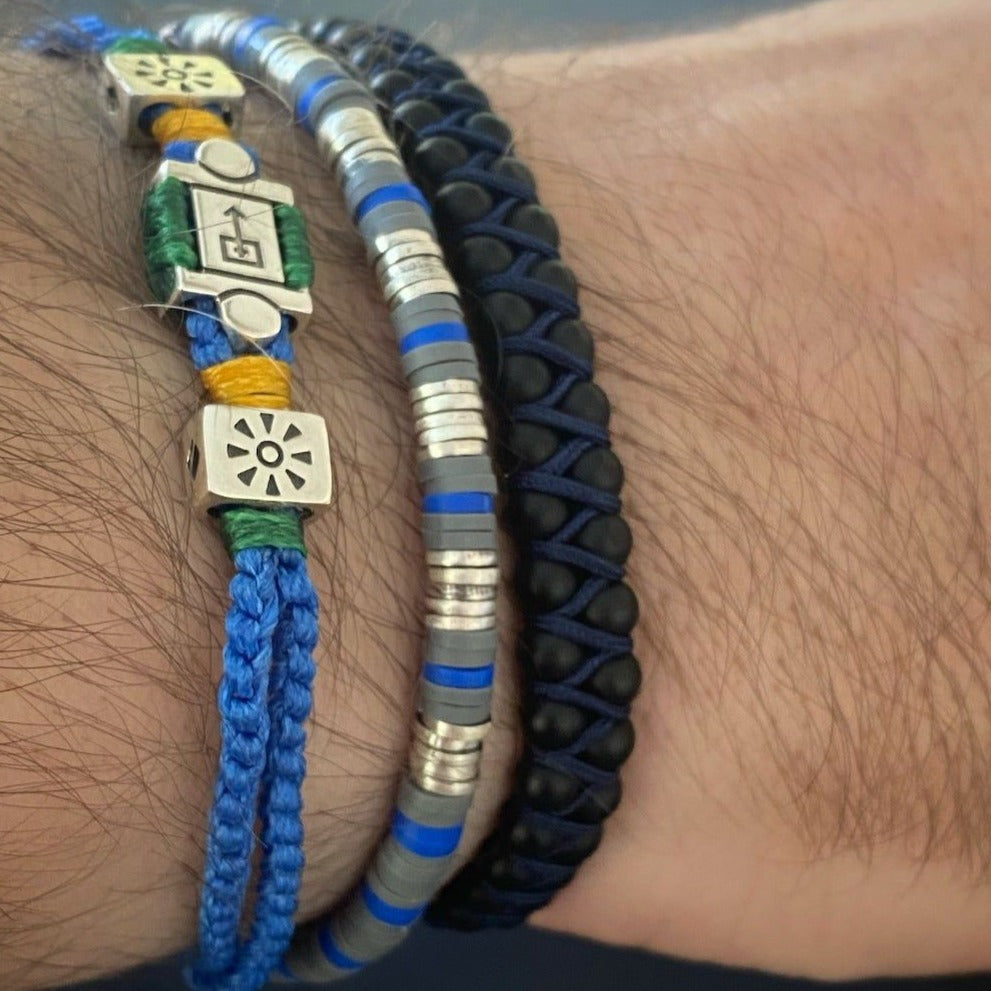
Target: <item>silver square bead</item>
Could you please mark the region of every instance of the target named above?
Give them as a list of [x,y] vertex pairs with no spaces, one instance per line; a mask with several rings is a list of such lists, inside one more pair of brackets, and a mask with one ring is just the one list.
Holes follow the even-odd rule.
[[165,103],[177,106],[200,107],[208,104],[218,106],[225,120],[236,134],[243,114],[244,87],[224,62],[213,56],[177,52],[156,54],[112,53],[104,56],[99,84],[105,116],[122,142],[134,145],[151,145],[155,143],[151,136],[142,131],[138,121],[143,111],[154,105]]
[[332,490],[332,476],[327,430],[323,417],[294,410],[278,410],[211,403],[201,408],[186,427],[183,449],[195,507],[207,511],[217,506],[232,504],[263,506],[280,505],[301,507],[315,513],[330,504]]
[[234,141],[216,138],[201,143],[194,162],[165,159],[156,172],[155,182],[174,177],[189,187],[201,266],[198,270],[175,266],[173,290],[166,305],[180,307],[189,296],[211,296],[218,300],[221,321],[237,352],[255,350],[278,334],[282,313],[292,316],[296,333],[305,327],[313,311],[309,290],[287,288],[275,220],[276,204],[294,204],[291,187],[256,177],[250,155]]

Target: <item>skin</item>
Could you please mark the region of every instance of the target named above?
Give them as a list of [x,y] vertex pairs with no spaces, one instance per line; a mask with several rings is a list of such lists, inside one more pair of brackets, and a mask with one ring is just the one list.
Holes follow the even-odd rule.
[[[597,378],[615,403],[612,431],[627,474],[625,501],[636,542],[629,575],[643,606],[636,641],[645,683],[633,712],[639,743],[624,772],[625,797],[597,853],[534,923],[687,957],[825,978],[991,969],[991,867],[988,656],[991,579],[987,548],[991,346],[987,334],[991,196],[983,150],[991,133],[985,44],[991,16],[982,0],[842,0],[704,35],[569,52],[475,57],[466,61],[506,117],[559,225],[597,344]],[[193,942],[204,830],[218,751],[214,702],[230,566],[213,526],[188,511],[176,437],[202,398],[179,330],[145,307],[135,223],[153,155],[120,149],[98,131],[84,70],[7,55],[0,159],[3,335],[0,573],[0,960],[11,991],[65,983],[170,953]],[[386,822],[412,713],[422,594],[410,417],[388,323],[350,227],[308,140],[271,101],[253,98],[244,137],[261,150],[269,177],[291,183],[310,222],[319,274],[313,325],[299,338],[295,406],[327,416],[337,477],[335,506],[307,532],[323,615],[305,791],[307,864],[299,918],[322,913],[355,883]],[[515,762],[518,724],[507,634],[492,732],[463,855],[468,857],[492,821]],[[505,629],[515,620],[503,595]]]

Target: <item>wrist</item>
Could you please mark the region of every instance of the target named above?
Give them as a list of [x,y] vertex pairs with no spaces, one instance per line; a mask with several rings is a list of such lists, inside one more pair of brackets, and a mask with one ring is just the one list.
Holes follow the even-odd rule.
[[[496,109],[513,122],[546,202],[561,224],[564,257],[579,275],[604,389],[616,399],[614,444],[627,469],[627,504],[635,537],[630,582],[645,593],[637,643],[645,683],[633,713],[639,743],[623,775],[625,797],[597,853],[535,923],[614,941],[731,964],[826,977],[961,970],[984,966],[989,907],[974,778],[959,771],[983,760],[970,741],[988,739],[983,699],[983,581],[971,586],[967,527],[984,481],[977,453],[985,417],[963,407],[987,392],[971,375],[988,360],[978,333],[984,306],[959,259],[987,252],[973,209],[987,199],[979,163],[969,151],[983,80],[960,75],[987,20],[982,5],[904,5],[829,4],[712,35],[586,53],[516,56],[480,67],[495,77]],[[925,17],[926,79],[917,77],[920,19]],[[921,90],[937,95],[938,118],[912,98]],[[561,110],[582,105],[581,119]]]

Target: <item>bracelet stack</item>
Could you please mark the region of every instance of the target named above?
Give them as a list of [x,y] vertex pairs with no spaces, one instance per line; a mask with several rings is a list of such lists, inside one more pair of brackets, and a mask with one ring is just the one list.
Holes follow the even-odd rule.
[[[122,142],[159,146],[164,158],[143,204],[148,283],[161,307],[181,310],[196,366],[212,401],[191,420],[182,447],[194,504],[216,518],[236,568],[220,689],[222,742],[200,915],[200,957],[185,976],[196,991],[256,991],[267,981],[325,981],[349,975],[398,944],[421,915],[456,928],[514,925],[548,902],[598,846],[604,821],[620,800],[619,768],[634,746],[628,707],[641,682],[630,635],[637,618],[637,599],[622,577],[633,540],[621,513],[622,468],[609,443],[610,402],[593,379],[592,337],[580,317],[575,276],[559,257],[557,224],[538,200],[532,173],[512,153],[512,133],[458,66],[404,33],[341,20],[314,24],[304,39],[272,18],[225,11],[191,16],[156,39],[145,32],[120,32],[89,16],[37,46],[65,54],[102,53],[100,91],[105,114]],[[278,96],[316,139],[321,159],[334,174],[389,309],[413,411],[428,583],[423,661],[408,763],[391,825],[358,889],[330,914],[293,931],[303,860],[300,792],[317,631],[317,599],[306,572],[302,521],[331,502],[330,448],[323,418],[290,409],[292,340],[310,318],[313,269],[302,218],[287,187],[262,178],[257,153],[234,140],[244,93],[235,73],[258,81]],[[524,673],[524,758],[496,831],[469,866],[443,888],[478,778],[482,743],[488,729],[496,645],[497,485],[489,454],[483,396],[493,398],[508,504],[506,522],[520,559],[515,585],[524,620],[517,653]],[[251,870],[256,815],[263,845],[251,935],[243,943],[238,934]]]
[[457,65],[405,33],[351,21],[333,20],[311,25],[306,34],[342,58],[369,83],[413,177],[430,202],[445,251],[464,297],[473,303],[468,317],[477,341],[491,348],[488,383],[500,418],[500,445],[509,499],[508,525],[520,559],[515,586],[524,617],[518,655],[526,680],[524,726],[526,748],[515,791],[503,811],[500,824],[476,858],[440,893],[427,918],[437,924],[461,928],[516,925],[548,902],[599,844],[603,822],[620,800],[618,770],[635,744],[628,706],[641,685],[630,635],[638,616],[637,599],[622,577],[633,539],[621,512],[622,467],[609,444],[610,403],[593,378],[593,343],[579,310],[575,274],[560,260],[558,227],[539,202],[532,172],[514,156],[511,130]]

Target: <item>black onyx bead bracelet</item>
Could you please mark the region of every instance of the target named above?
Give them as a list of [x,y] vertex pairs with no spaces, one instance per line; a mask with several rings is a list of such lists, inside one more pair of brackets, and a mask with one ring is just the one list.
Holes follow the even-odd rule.
[[631,632],[638,618],[637,598],[623,579],[632,536],[621,514],[622,466],[609,444],[609,400],[593,379],[593,341],[580,316],[575,275],[560,259],[558,226],[539,201],[531,171],[512,154],[512,131],[492,110],[486,96],[455,64],[403,32],[341,20],[311,24],[306,32],[316,43],[329,47],[372,87],[411,176],[430,204],[445,254],[459,286],[496,414],[510,529],[520,560],[515,586],[524,617],[518,652],[524,675],[524,755],[514,789],[496,829],[475,858],[440,894],[427,915],[433,923],[464,929],[517,924],[552,898],[599,844],[604,821],[620,801],[619,769],[635,743],[628,708],[640,685],[640,669],[632,651]]

